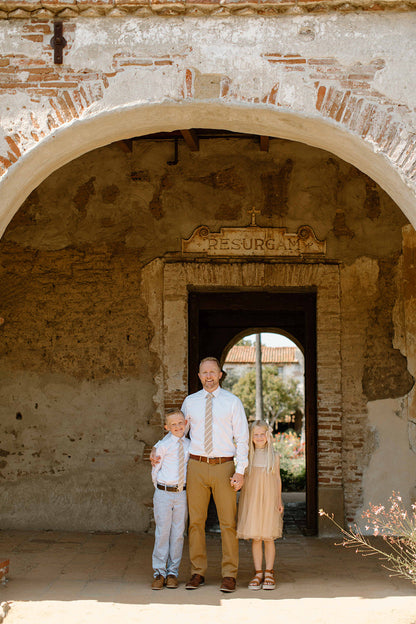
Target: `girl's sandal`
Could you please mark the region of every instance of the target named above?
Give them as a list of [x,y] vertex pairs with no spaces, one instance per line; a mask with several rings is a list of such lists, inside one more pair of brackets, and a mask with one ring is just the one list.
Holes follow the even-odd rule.
[[252,590],[259,590],[262,588],[263,576],[263,571],[261,570],[259,571],[255,571],[255,575],[249,583],[248,588]]
[[274,570],[272,569],[270,570],[265,570],[264,572],[263,589],[266,590],[271,590],[275,589],[276,585],[274,575]]

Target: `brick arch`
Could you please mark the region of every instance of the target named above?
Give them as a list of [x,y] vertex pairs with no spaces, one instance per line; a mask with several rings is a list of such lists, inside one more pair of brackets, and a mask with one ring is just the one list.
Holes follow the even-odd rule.
[[[185,89],[183,100],[176,102],[145,104],[117,107],[70,120],[60,117],[62,123],[48,134],[40,137],[36,144],[25,151],[19,150],[17,137],[7,139],[14,156],[13,161],[0,179],[0,195],[2,199],[0,210],[0,237],[25,199],[45,178],[65,164],[89,151],[115,141],[154,132],[193,127],[215,128],[264,135],[302,142],[331,152],[355,166],[375,180],[397,203],[411,223],[416,227],[416,212],[415,191],[411,184],[414,176],[414,165],[416,161],[415,136],[406,136],[402,128],[373,109],[377,106],[363,99],[359,100],[350,92],[344,95],[333,89],[317,84],[316,110],[313,115],[269,104],[276,104],[276,93],[272,92],[264,101],[244,101],[230,93],[229,85],[224,85],[221,97],[213,101],[200,101],[193,99],[192,72],[186,72],[184,79]],[[376,117],[382,128],[378,133],[379,143],[374,142],[375,128],[373,122]],[[354,116],[346,115],[349,100],[354,104]],[[343,123],[338,119],[344,115]]]

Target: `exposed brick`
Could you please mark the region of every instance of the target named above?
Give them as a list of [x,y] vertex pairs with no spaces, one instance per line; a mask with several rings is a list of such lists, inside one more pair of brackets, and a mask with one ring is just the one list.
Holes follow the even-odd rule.
[[341,120],[347,105],[351,94],[351,90],[350,92],[349,90],[344,93],[343,98],[335,116],[335,120],[339,122]]
[[322,105],[325,95],[326,91],[326,87],[322,86],[320,86],[318,90],[317,97],[316,106],[317,110],[321,110]]
[[23,35],[22,38],[30,41],[37,42],[43,42],[43,37],[42,35],[38,35],[32,34],[30,35]]
[[279,83],[276,83],[272,88],[268,97],[268,102],[272,104],[276,104],[277,95],[279,88]]
[[193,74],[192,70],[188,69],[186,69],[185,75],[186,95],[187,99],[188,98],[192,97],[193,93]]
[[21,153],[15,141],[9,136],[5,138],[7,139],[6,140],[12,150],[15,157],[20,157]]

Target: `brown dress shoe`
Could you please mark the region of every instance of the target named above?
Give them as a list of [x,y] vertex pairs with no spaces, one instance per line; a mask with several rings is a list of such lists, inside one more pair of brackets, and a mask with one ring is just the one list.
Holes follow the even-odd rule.
[[165,584],[165,578],[160,574],[154,578],[154,579],[151,586],[152,590],[162,590]]
[[205,581],[204,577],[198,574],[193,574],[191,578],[186,585],[185,588],[189,590],[197,589],[200,586],[204,585],[204,581]]
[[221,587],[220,585],[220,590],[223,592],[234,592],[236,589],[236,579],[232,577],[223,577]]
[[178,588],[178,582],[176,576],[172,575],[173,574],[168,574],[166,580],[166,587],[169,588]]

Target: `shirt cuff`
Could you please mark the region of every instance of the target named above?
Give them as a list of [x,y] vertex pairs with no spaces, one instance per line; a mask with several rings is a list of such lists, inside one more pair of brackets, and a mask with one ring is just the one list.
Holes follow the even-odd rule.
[[236,473],[244,475],[246,466],[245,464],[237,464],[235,471]]

